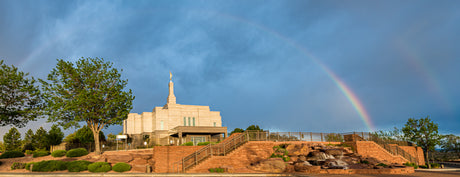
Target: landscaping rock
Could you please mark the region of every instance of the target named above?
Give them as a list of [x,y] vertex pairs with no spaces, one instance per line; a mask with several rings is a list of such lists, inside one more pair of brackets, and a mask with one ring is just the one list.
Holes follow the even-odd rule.
[[147,172],[147,169],[148,165],[132,165],[132,170],[130,171],[145,173]]
[[114,164],[119,162],[123,162],[127,163],[133,160],[133,157],[130,155],[107,155],[107,162],[112,163]]
[[138,158],[133,160],[130,162],[130,164],[135,165],[147,165],[148,164],[148,160]]
[[288,146],[287,146],[286,150],[288,151],[288,155],[291,156],[296,156],[303,155],[305,156],[309,154],[311,150],[310,146],[307,144],[292,144]]
[[308,169],[309,169],[310,166],[313,166],[307,161],[303,161],[305,162],[299,162],[294,164],[294,168],[296,172],[304,172]]
[[299,156],[298,157],[297,161],[299,162],[303,162],[308,160],[307,159],[306,156],[301,155]]
[[266,159],[253,164],[250,165],[252,166],[248,167],[253,170],[271,173],[280,173],[285,171],[286,169],[286,164],[283,160],[282,158],[269,158],[271,159]]
[[342,156],[344,153],[343,154],[343,149],[328,149],[324,151],[326,152],[325,153],[329,155],[332,155],[336,157],[338,156]]
[[134,154],[131,154],[134,159],[139,158],[147,160],[151,159],[153,155],[151,154],[136,153],[132,153]]

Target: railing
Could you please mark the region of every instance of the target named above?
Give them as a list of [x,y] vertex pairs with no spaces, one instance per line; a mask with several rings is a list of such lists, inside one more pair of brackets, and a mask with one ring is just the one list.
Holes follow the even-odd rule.
[[[351,133],[345,133],[345,135],[358,135],[356,136],[352,136],[355,142],[357,139],[358,141],[363,140],[369,141],[373,141],[382,147],[386,150],[391,154],[395,155],[399,155],[401,156],[407,160],[412,163],[418,163],[417,159],[411,155],[403,149],[402,149],[398,146],[406,146],[410,144],[408,143],[403,141],[391,140],[385,140],[378,137],[371,133],[367,132],[366,133],[362,132],[356,133],[358,132],[355,132]],[[393,144],[395,145],[390,145]]]
[[224,156],[237,148],[245,143],[251,139],[249,132],[245,132],[238,135],[231,138],[232,139],[227,139],[220,143],[214,145],[210,144],[185,157],[180,161],[173,163],[173,172],[184,172],[189,169],[195,166],[201,162],[212,156]]
[[[375,136],[371,133],[367,132],[332,133],[297,132],[280,132],[258,131],[246,131],[238,135],[229,137],[219,144],[210,144],[185,157],[180,161],[173,163],[172,170],[174,173],[184,172],[197,165],[201,162],[212,156],[224,156],[226,155],[240,146],[249,141],[276,141],[280,142],[289,141],[324,142],[334,142],[357,141],[374,141],[393,155],[400,155],[412,163],[417,163],[417,159],[399,147],[390,145],[388,144],[404,144],[399,141],[391,141],[383,140]],[[353,135],[351,136],[345,136],[347,135]]]

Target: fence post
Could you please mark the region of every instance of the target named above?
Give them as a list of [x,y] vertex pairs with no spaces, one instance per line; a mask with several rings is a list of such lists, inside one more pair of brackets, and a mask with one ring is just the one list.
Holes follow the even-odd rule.
[[182,172],[185,173],[185,162],[183,157],[182,160]]

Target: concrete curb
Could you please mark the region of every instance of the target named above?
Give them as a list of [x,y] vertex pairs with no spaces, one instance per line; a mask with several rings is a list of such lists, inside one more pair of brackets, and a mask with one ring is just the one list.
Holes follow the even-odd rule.
[[446,171],[460,171],[460,168],[445,168],[443,169],[418,169],[414,170],[417,172],[418,170],[419,172],[422,171],[439,172]]

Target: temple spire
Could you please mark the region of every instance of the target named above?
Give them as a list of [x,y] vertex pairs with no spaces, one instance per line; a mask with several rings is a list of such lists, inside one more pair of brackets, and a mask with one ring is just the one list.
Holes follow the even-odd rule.
[[176,104],[176,98],[174,94],[174,83],[172,81],[172,74],[170,71],[170,75],[169,90],[169,94],[167,100],[167,104]]

